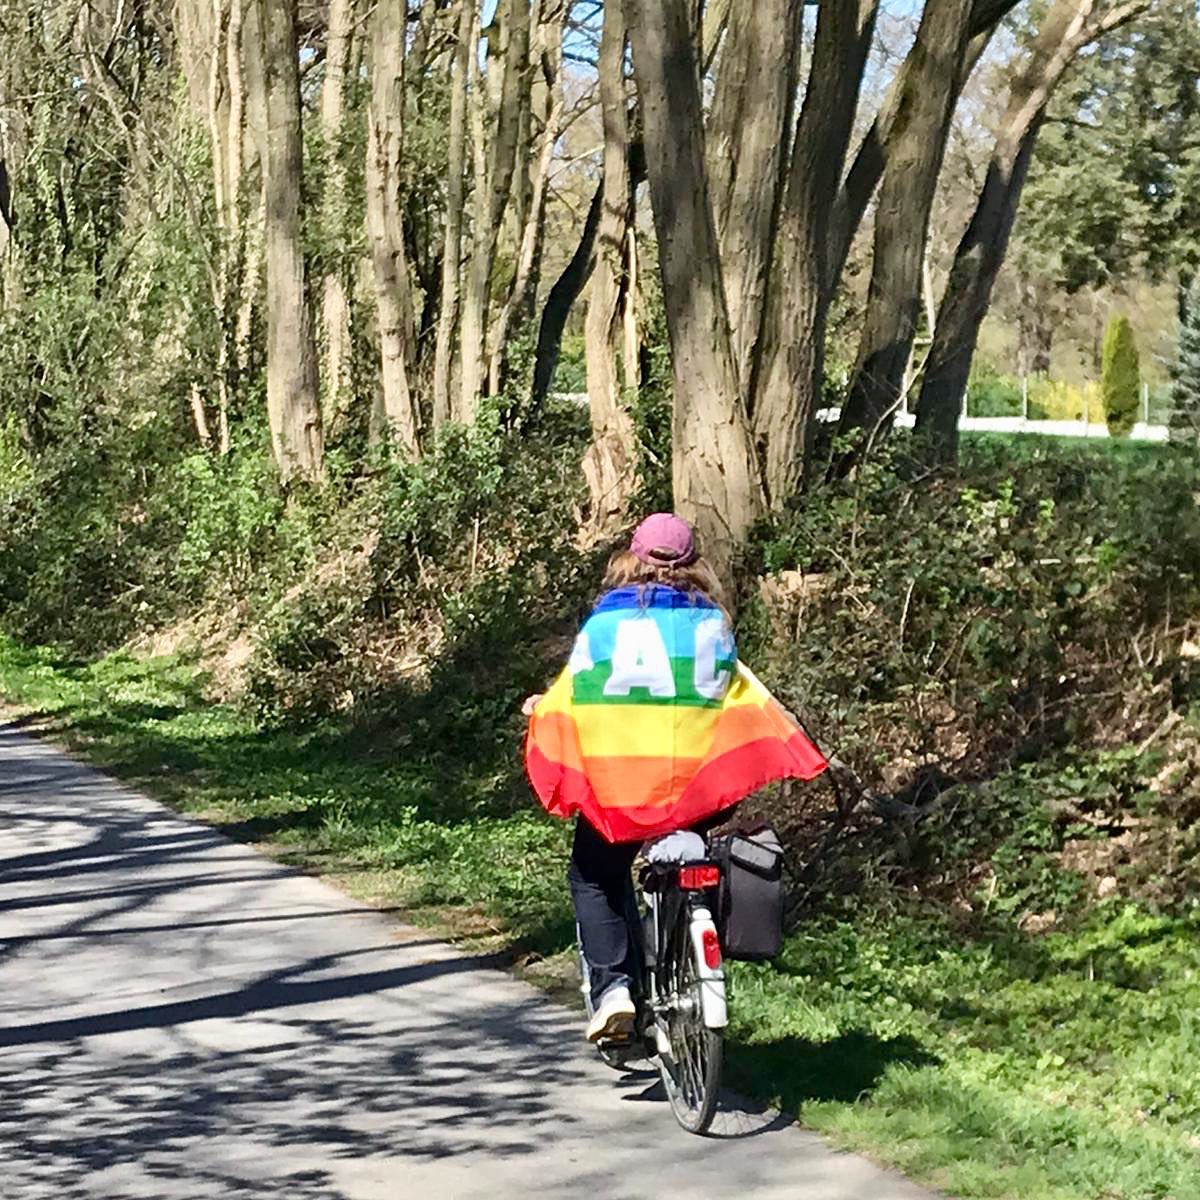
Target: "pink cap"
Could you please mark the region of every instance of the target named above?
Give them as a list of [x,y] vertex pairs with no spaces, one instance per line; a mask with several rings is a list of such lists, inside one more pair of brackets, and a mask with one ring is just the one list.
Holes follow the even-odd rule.
[[634,532],[630,548],[632,552],[640,561],[653,566],[680,566],[690,564],[697,556],[691,527],[681,518],[671,513],[655,513],[644,519]]

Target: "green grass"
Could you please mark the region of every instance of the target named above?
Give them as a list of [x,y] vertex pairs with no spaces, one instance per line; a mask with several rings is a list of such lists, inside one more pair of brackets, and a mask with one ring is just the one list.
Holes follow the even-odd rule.
[[1127,463],[1143,463],[1171,453],[1171,449],[1162,443],[1122,438],[1086,438],[1029,432],[963,431],[960,435],[960,441],[965,453],[994,450],[1000,447],[1008,447],[1018,452],[1018,457],[1025,458],[1035,455],[1085,459],[1090,457],[1114,460]]
[[1100,908],[1075,930],[1033,939],[994,928],[965,939],[937,915],[823,917],[791,938],[777,967],[743,969],[735,1006],[735,1033],[748,1044],[738,1066],[749,1082],[846,1146],[867,1150],[959,1196],[1173,1198],[1200,1196],[1200,1088],[1193,1069],[1200,1051],[1200,920],[1155,917],[1118,902]]
[[[883,911],[860,900],[810,919],[790,937],[777,964],[736,967],[729,1072],[732,1082],[780,1103],[845,1146],[863,1150],[957,1196],[1003,1200],[1193,1200],[1200,1195],[1200,916],[1158,916],[1118,900],[1107,901],[1067,928],[1036,938],[1016,932],[1013,913],[974,918],[969,929],[933,907]],[[47,717],[59,737],[103,767],[249,840],[266,841],[309,870],[365,872],[402,904],[483,915],[513,945],[551,955],[570,944],[571,921],[563,875],[568,829],[513,801],[493,764],[452,753],[418,756],[415,744],[381,731],[324,725],[302,732],[261,729],[236,710],[204,703],[194,667],[185,661],[114,656],[93,664],[68,662],[49,650],[26,650],[0,638],[0,696]]]

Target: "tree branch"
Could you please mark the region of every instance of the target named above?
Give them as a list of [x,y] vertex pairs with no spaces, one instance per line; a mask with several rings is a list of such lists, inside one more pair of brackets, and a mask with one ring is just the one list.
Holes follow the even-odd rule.
[[1151,0],[1127,0],[1127,2],[1110,10],[1097,22],[1086,29],[1087,39],[1081,45],[1086,45],[1128,23],[1149,9]]

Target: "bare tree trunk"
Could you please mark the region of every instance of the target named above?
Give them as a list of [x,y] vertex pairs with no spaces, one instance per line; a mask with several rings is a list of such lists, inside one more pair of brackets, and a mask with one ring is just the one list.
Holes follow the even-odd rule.
[[[236,228],[230,229],[231,216],[236,221],[236,208],[231,212],[227,199],[229,112],[225,51],[230,39],[227,29],[229,14],[220,0],[176,0],[172,13],[173,30],[182,52],[180,56],[194,112],[207,125],[211,152],[211,169],[218,244],[209,278],[210,299],[220,332],[214,376],[218,414],[227,414],[231,371],[230,278],[235,264]],[[192,396],[193,411],[208,424],[204,411],[205,398],[197,387]],[[221,439],[222,454],[227,450],[227,439]],[[201,442],[207,444],[197,425]]]
[[643,120],[647,165],[673,367],[673,477],[676,508],[699,529],[705,553],[726,575],[751,524],[763,511],[764,499],[738,383],[722,280],[719,250],[707,185],[697,49],[689,0],[627,0],[626,9]]
[[296,34],[296,0],[255,0],[259,21],[263,105],[266,115],[264,167],[267,347],[267,402],[275,456],[283,479],[321,480],[324,476],[324,444],[318,395],[317,360],[312,317],[307,295],[301,224],[302,166],[301,111]]
[[[531,403],[535,408],[541,404],[549,393],[557,367],[563,332],[573,306],[587,283],[594,265],[596,239],[603,207],[604,184],[602,178],[593,195],[576,248],[570,260],[550,289],[543,304],[536,347]],[[629,146],[628,175],[631,192],[635,192],[645,178],[645,156],[642,142],[635,138]]]
[[631,225],[627,232],[626,269],[627,273],[623,306],[623,385],[626,392],[633,392],[639,387],[641,368],[641,339],[638,320],[639,267],[636,231]]
[[220,334],[212,385],[216,394],[217,448],[223,455],[230,449],[229,406],[247,368],[250,318],[257,298],[256,276],[262,251],[261,227],[248,219],[244,209],[244,181],[265,156],[267,123],[265,87],[263,79],[261,13],[254,0],[176,0],[172,14],[173,28],[181,49],[180,57],[193,108],[207,126],[211,149],[211,173],[218,242],[209,277],[210,295]]
[[732,6],[724,39],[712,108],[706,132],[709,177],[735,361],[742,395],[749,395],[755,350],[758,346],[784,176],[783,163],[791,122],[801,47],[802,0],[757,0]]
[[456,44],[451,62],[449,134],[447,157],[447,184],[440,306],[436,336],[433,387],[433,422],[435,430],[447,422],[451,413],[451,369],[454,333],[459,313],[459,290],[462,265],[462,236],[465,199],[465,165],[468,79],[474,43],[475,6],[472,0],[459,0]]
[[729,23],[731,0],[707,0],[701,12],[697,9],[697,18],[701,26],[702,77],[706,77],[712,68],[717,53],[724,43],[726,31]]
[[[1046,310],[1042,309],[1037,312],[1034,329],[1033,350],[1030,360],[1030,373],[1037,375],[1048,375],[1051,369],[1054,337],[1054,326],[1047,318]],[[1093,368],[1100,369],[1100,354],[1094,351],[1093,356]]]
[[[501,227],[512,190],[522,112],[522,94],[528,69],[530,33],[530,0],[502,0],[501,11],[506,37],[496,122],[485,146],[477,146],[477,155],[487,150],[484,172],[478,173],[475,183],[479,199],[469,275],[463,302],[461,329],[461,381],[458,417],[465,421],[473,420],[483,386],[488,359],[485,334],[493,264]],[[489,72],[501,69],[493,65]]]
[[573,306],[587,282],[594,265],[594,248],[603,206],[604,184],[602,179],[593,196],[577,246],[571,258],[550,289],[543,305],[536,348],[531,403],[534,408],[542,404],[549,393],[557,367],[563,332]]
[[541,244],[545,226],[545,205],[555,145],[558,139],[564,104],[561,80],[563,27],[566,17],[566,5],[561,0],[553,5],[543,0],[543,18],[539,31],[539,57],[548,94],[540,134],[537,154],[533,164],[531,187],[520,236],[514,280],[490,334],[491,354],[489,369],[489,392],[497,395],[502,389],[504,366],[507,355],[507,341],[516,320],[527,312],[531,289],[536,288],[536,270],[541,258]]
[[239,300],[236,306],[236,317],[234,325],[233,345],[237,373],[244,376],[251,368],[253,322],[256,310],[261,309],[261,289],[264,271],[264,249],[265,197],[261,185],[257,191],[253,205],[243,216],[241,234],[240,273],[238,277]]
[[[341,154],[341,144],[346,80],[355,28],[355,0],[330,0],[327,30],[325,68],[321,97],[321,125],[327,158],[323,213],[327,235],[331,235],[344,223],[346,200],[346,173]],[[331,421],[340,409],[349,380],[350,348],[350,309],[344,269],[340,264],[329,268],[322,281],[322,314],[324,338],[324,366],[323,375],[326,422]]]
[[1110,10],[1105,18],[1092,20],[1097,0],[1056,0],[1042,21],[1027,64],[1013,82],[978,201],[957,250],[936,322],[917,409],[916,431],[928,439],[935,458],[951,462],[957,453],[958,420],[979,333],[1007,247],[1036,140],[1051,96],[1080,49],[1104,32],[1144,10],[1150,0],[1137,0]]
[[841,416],[841,430],[865,429],[869,440],[890,424],[918,320],[921,273],[929,219],[967,45],[970,0],[927,0],[917,37],[919,52],[906,76],[876,210],[872,273],[857,360]]
[[763,451],[766,491],[772,505],[783,504],[798,486],[805,467],[809,428],[823,388],[825,328],[831,294],[826,286],[829,227],[832,207],[847,151],[862,78],[876,20],[877,0],[829,0],[819,11],[812,65],[795,137],[779,229],[780,244],[768,296],[759,366],[753,380],[753,412],[756,436]]
[[[919,58],[911,52],[901,65],[886,94],[882,106],[859,146],[836,200],[829,224],[829,238],[826,256],[828,273],[825,287],[832,293],[840,279],[853,239],[860,226],[882,174],[889,155],[901,99],[905,95],[909,74]],[[1016,0],[973,0],[968,27],[969,42],[958,80],[959,89],[965,83],[1003,16],[1016,5]]]
[[635,477],[634,429],[632,419],[622,403],[622,391],[617,370],[617,350],[624,305],[630,301],[626,288],[626,255],[633,214],[628,162],[629,131],[624,70],[626,35],[624,15],[619,4],[610,4],[605,10],[598,66],[604,137],[603,192],[595,266],[593,270],[585,332],[588,393],[593,440],[582,462],[591,497],[591,524],[596,531],[612,530],[624,520]]
[[406,30],[404,5],[380,3],[373,13],[371,31],[371,94],[368,108],[366,182],[367,226],[373,261],[381,361],[382,402],[387,427],[397,447],[406,457],[415,458],[419,454],[418,419],[407,375],[413,340],[413,315],[410,284],[403,229],[402,174],[404,98],[403,81]]
[[19,296],[19,289],[15,267],[15,240],[13,234],[16,216],[7,164],[8,160],[7,147],[3,144],[4,130],[0,127],[0,308],[15,306]]
[[193,422],[200,445],[206,449],[211,446],[212,438],[204,402],[199,385],[194,381],[189,388],[189,402],[192,410]]

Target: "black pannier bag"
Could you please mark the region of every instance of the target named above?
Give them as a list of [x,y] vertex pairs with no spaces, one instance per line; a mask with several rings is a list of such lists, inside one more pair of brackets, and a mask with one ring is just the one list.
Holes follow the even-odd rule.
[[714,840],[709,853],[721,870],[715,919],[725,957],[735,960],[756,961],[770,959],[779,953],[782,942],[783,891],[783,852],[776,832],[770,826],[764,825],[751,830],[731,833]]

